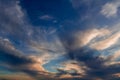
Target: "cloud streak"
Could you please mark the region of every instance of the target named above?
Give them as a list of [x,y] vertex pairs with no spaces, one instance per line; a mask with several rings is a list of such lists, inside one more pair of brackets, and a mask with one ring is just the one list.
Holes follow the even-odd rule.
[[98,50],[103,50],[110,47],[116,43],[118,42],[116,41],[118,41],[120,37],[120,33],[118,33],[120,32],[116,33],[107,38],[107,39],[100,41],[97,42],[92,44],[91,47]]
[[76,44],[76,45],[81,46],[79,47],[85,46],[93,40],[94,38],[99,37],[100,37],[110,34],[110,31],[107,29],[91,29],[89,30],[85,30],[87,31],[77,33],[76,36],[76,42],[75,40]]

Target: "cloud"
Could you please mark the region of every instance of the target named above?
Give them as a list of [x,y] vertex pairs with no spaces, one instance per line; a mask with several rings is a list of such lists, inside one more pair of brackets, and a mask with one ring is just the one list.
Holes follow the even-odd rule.
[[89,4],[93,1],[91,0],[80,0],[82,1],[76,0],[70,0],[72,4],[73,8],[77,9],[83,4],[89,6]]
[[[41,72],[45,70],[44,69],[42,66],[42,63],[40,59],[38,58],[34,59],[36,58],[32,57],[29,55],[26,56],[23,50],[25,49],[21,48],[23,49],[18,48],[20,45],[18,47],[16,43],[17,42],[13,43],[11,42],[17,41],[21,41],[21,43],[19,44],[26,46],[28,45],[29,41],[30,40],[34,38],[30,35],[36,34],[33,29],[30,23],[29,24],[26,15],[24,11],[20,5],[20,1],[18,0],[10,1],[6,0],[8,1],[0,1],[0,10],[1,8],[0,15],[0,23],[1,21],[0,28],[0,58],[1,58],[0,61],[3,65],[1,65],[8,68],[12,71],[21,72],[28,74],[38,74],[41,70]],[[39,33],[38,35],[40,36]],[[17,46],[17,48],[15,47]],[[24,44],[25,43],[27,44]]]
[[[98,70],[103,67],[103,62],[105,61],[101,61],[103,60],[98,57],[99,58],[97,58],[93,56],[95,52],[96,54],[97,51],[92,50],[88,51],[87,52],[85,48],[82,49],[80,49],[72,51],[69,52],[69,57],[70,55],[71,59],[76,60],[79,62],[83,62],[88,69],[88,70],[85,71],[86,75],[90,75],[92,73],[88,73],[89,71],[93,71],[93,72],[97,70]],[[87,76],[85,77],[83,76],[82,78],[89,78]],[[89,79],[91,79],[90,77]],[[93,70],[94,69],[96,70]],[[97,74],[96,73],[96,75],[97,75]],[[91,77],[92,77],[92,76],[91,75]]]
[[81,78],[85,75],[87,75],[85,73],[87,69],[85,65],[84,67],[84,65],[79,63],[76,61],[68,60],[70,61],[66,61],[61,64],[63,66],[61,68],[57,68],[58,72],[56,75],[60,78],[64,79],[67,78]]
[[110,34],[110,31],[107,29],[89,29],[91,30],[87,30],[83,32],[84,31],[76,33],[75,37],[76,35],[75,42],[75,43],[77,47],[81,47],[86,45],[91,42],[91,41],[97,37],[100,37]]
[[[66,73],[73,76],[74,77],[79,76],[77,75],[81,76],[85,75],[85,70],[87,70],[86,66],[82,65],[84,64],[77,63],[77,61],[74,61],[70,60],[72,61],[67,61],[62,63],[61,65],[63,66],[57,70],[60,71],[61,70],[66,71]],[[61,72],[61,74],[62,74],[62,73]],[[63,72],[63,74],[64,74],[64,73]],[[61,76],[61,75],[60,74],[60,76]]]
[[116,41],[118,41],[120,37],[120,33],[118,32],[112,35],[106,39],[96,42],[91,45],[90,46],[90,47],[95,49],[98,50],[102,50],[106,49],[110,47],[116,43],[118,42]]
[[108,66],[113,65],[120,65],[119,56],[120,58],[120,51],[118,50],[116,51],[110,55],[108,56],[106,56],[104,57],[110,59],[104,64]]
[[[117,43],[117,42],[119,38],[119,32],[114,32],[113,34],[112,29],[110,32],[110,30],[106,28],[107,29],[101,28],[103,29],[90,29],[83,32],[80,32],[80,34],[75,35],[75,37],[71,37],[75,39],[72,40],[76,42],[77,43],[72,43],[71,46],[68,46],[71,48],[66,48],[67,54],[71,60],[75,60],[78,64],[81,64],[81,61],[87,69],[85,71],[85,75],[80,77],[81,78],[72,78],[73,80],[76,79],[94,80],[98,79],[102,80],[106,79],[108,80],[113,79],[111,78],[116,79],[116,77],[112,78],[112,75],[118,72],[119,72],[118,66],[119,67],[120,65],[117,63],[118,64],[106,65],[110,60],[109,56],[106,56],[106,58],[102,57],[101,56],[102,52],[98,49],[95,48],[99,47],[99,45],[92,47],[94,48],[90,47],[90,45],[94,45],[95,44],[100,42],[98,41],[102,42],[101,45],[108,44],[108,43],[111,45],[103,46],[99,49],[105,49],[109,47],[110,47],[116,43]],[[58,74],[62,76],[62,73],[63,74],[69,77],[70,79],[71,75],[69,73],[69,76],[67,71],[66,71],[67,70],[72,68],[70,67],[72,67],[72,64],[67,63],[69,64],[67,65],[71,65],[71,66],[65,66],[68,67],[64,70],[63,68],[62,70],[60,69],[59,71],[61,74]],[[84,43],[85,42],[87,43],[83,46],[72,47],[75,45],[83,45],[82,41],[80,42],[79,42],[82,38]],[[69,41],[65,43],[64,42],[64,38],[63,41],[60,42],[63,42],[63,44],[69,45]],[[73,64],[74,66],[77,70],[78,71],[79,71],[75,65],[77,64]],[[83,65],[79,65],[80,69],[79,67],[80,70],[82,66],[83,68]],[[76,37],[77,37],[79,38],[76,39]],[[111,52],[106,53],[108,54]],[[89,39],[88,40],[88,41],[85,40]],[[75,41],[77,40],[78,42]],[[112,68],[112,72],[111,70]],[[81,34],[81,37],[80,35]],[[114,56],[113,57],[114,59]],[[65,76],[64,77],[65,79]]]
[[[115,75],[114,77],[113,74],[118,73],[119,73],[119,69],[118,68],[120,65],[120,64],[117,63],[117,64],[106,65],[106,63],[110,63],[108,62],[112,60],[109,60],[113,58],[113,59],[117,58],[116,55],[119,55],[117,53],[110,58],[108,57],[110,56],[106,56],[106,58],[99,56],[103,53],[101,51],[94,49],[92,49],[88,46],[83,46],[85,47],[75,48],[77,49],[72,49],[68,48],[68,53],[67,53],[70,58],[70,59],[74,60],[79,64],[81,64],[81,62],[84,63],[84,66],[88,68],[85,70],[85,75],[78,78],[73,78],[75,77],[71,78],[74,80],[75,79],[91,80],[89,79],[94,80],[98,79],[102,80],[106,79],[108,80],[112,79],[116,79]],[[60,72],[62,73],[70,78],[70,73],[68,76],[68,72],[64,70]],[[72,65],[70,66],[69,66],[65,69],[71,69]],[[120,34],[118,33],[112,35],[114,35],[114,37]],[[75,67],[76,64],[74,65],[73,63],[74,67],[74,68],[78,69]],[[83,67],[83,65],[81,66],[82,67]],[[78,66],[80,67],[80,65]],[[82,68],[80,68],[78,68],[80,69]],[[112,72],[111,70],[112,68]],[[80,70],[76,70],[78,71]],[[64,77],[65,79],[65,76]]]
[[98,54],[102,52],[100,52],[95,50],[91,50],[91,49],[87,51],[86,52],[86,48],[84,48],[82,49],[71,51],[69,53],[69,57],[70,55],[71,59],[77,60],[79,62],[83,62],[88,69],[88,70],[85,71],[86,75],[81,78],[81,79],[90,80],[88,79],[94,80],[98,78],[102,80],[107,79],[108,80],[114,77],[111,77],[113,74],[119,72],[119,71],[118,67],[120,66],[119,64],[114,65],[116,64],[110,65],[109,66],[104,64],[110,60],[108,58],[106,59],[103,58],[99,56],[100,55],[95,56],[93,55],[97,53]]
[[28,36],[27,37],[29,30],[30,32],[31,27],[30,29],[30,24],[28,28],[28,22],[26,18],[26,15],[23,10],[21,6],[20,5],[20,1],[16,0],[13,1],[0,1],[0,10],[1,8],[0,15],[0,23],[1,21],[0,27],[1,25],[0,29],[1,27],[0,32],[0,36],[5,36],[3,37],[9,36],[13,37],[17,39],[23,40],[23,39],[25,40]]
[[116,51],[112,56],[112,60],[115,60],[119,58],[120,56],[120,51]]
[[4,48],[5,49],[11,50],[15,50],[15,48],[9,40],[5,38],[4,40],[1,36],[0,38],[0,47]]
[[[118,68],[120,65],[119,61],[117,62],[116,60],[118,59],[119,51],[110,56],[101,57],[102,53],[101,49],[102,50],[106,50],[108,48],[113,47],[113,45],[115,45],[118,41],[120,37],[119,35],[120,35],[119,31],[114,31],[114,29],[103,28],[101,29],[90,29],[83,32],[82,31],[77,34],[77,37],[75,34],[75,40],[72,41],[76,41],[74,42],[76,43],[72,44],[72,48],[67,48],[66,52],[67,51],[68,51],[68,55],[72,60],[76,60],[77,61],[81,64],[81,62],[85,64],[83,65],[88,68],[85,72],[85,76],[80,77],[82,78],[78,78],[76,79],[94,80],[99,79],[101,80],[108,79],[106,80],[115,79],[117,78],[112,74],[119,73],[119,69]],[[75,45],[79,45],[81,46],[73,47],[73,46]],[[106,52],[106,54],[111,54],[111,52]],[[70,66],[71,67],[70,65],[68,68],[68,70]],[[112,71],[109,70],[112,69]],[[116,26],[112,27],[113,28]],[[108,65],[105,64],[110,64]]]
[[108,18],[111,17],[117,16],[118,9],[120,6],[120,1],[118,0],[114,2],[109,2],[107,3],[102,7],[101,14]]
[[[95,28],[83,30],[84,31],[80,30],[80,31],[75,28],[71,27],[60,27],[61,31],[57,30],[59,35],[55,34],[49,34],[45,29],[41,29],[40,26],[38,27],[32,25],[28,22],[27,17],[19,3],[19,1],[2,1],[0,4],[0,23],[1,21],[0,28],[0,61],[1,65],[7,69],[7,70],[11,71],[25,73],[23,74],[30,76],[38,78],[37,79],[42,78],[46,80],[51,79],[49,80],[53,80],[49,77],[53,77],[56,80],[60,78],[64,80],[68,79],[75,80],[79,79],[80,80],[110,80],[112,76],[113,77],[116,78],[115,74],[120,72],[120,64],[116,62],[116,58],[117,60],[119,56],[119,51],[115,53],[113,53],[113,55],[101,57],[102,52],[101,51],[101,50],[105,50],[117,43],[118,39],[119,41],[120,33],[115,31],[114,31],[107,28]],[[68,56],[66,57],[72,61],[66,61],[60,66],[65,66],[62,68],[58,68],[58,73],[50,73],[44,69],[43,65],[56,58],[60,58],[58,57],[62,55]],[[116,3],[106,3],[101,11],[101,13],[107,17],[111,17],[117,14],[118,10],[118,4]],[[74,8],[79,8],[82,2],[87,4],[85,5],[89,5],[90,4],[88,3],[93,1],[84,0],[80,3],[76,3],[81,1],[77,0],[72,0],[72,1]],[[55,19],[51,16],[47,15],[44,15],[39,18],[42,20],[50,20]],[[22,43],[16,45],[18,39]],[[112,7],[110,11],[108,7]],[[106,63],[110,63],[110,65],[106,65]],[[110,54],[107,51],[106,54]],[[112,62],[116,64],[111,64]],[[51,29],[50,32],[52,33],[55,31],[51,32]],[[13,41],[11,40],[14,39]],[[74,61],[76,62],[71,62]]]
[[31,50],[36,52],[34,53],[31,54],[33,55],[40,58],[44,65],[45,64],[46,64],[50,61],[57,58],[58,57],[62,55],[66,54],[66,51],[63,45],[59,39],[59,37],[58,39],[55,35],[53,40],[52,38],[52,41],[48,41],[50,42],[43,40],[45,41],[39,41],[41,42],[37,41],[30,41],[29,48]]
[[14,74],[10,74],[0,75],[0,79],[3,80],[15,80],[15,79],[19,80],[23,79],[21,80],[35,80],[35,79],[25,74],[21,73],[18,73]]
[[44,52],[49,53],[47,52],[54,53],[62,53],[60,54],[65,53],[65,51],[64,47],[62,43],[57,36],[51,35],[51,37],[55,37],[51,39],[53,40],[49,41],[46,40],[42,41],[38,42],[40,41],[33,41],[31,40],[29,44],[29,45],[31,48],[32,49],[33,49],[39,52]]
[[7,68],[12,71],[21,72],[25,73],[29,75],[33,75],[43,73],[41,72],[45,72],[44,68],[42,66],[42,62],[40,58],[33,57],[29,56],[26,56],[21,52],[15,48],[9,40],[5,39],[2,39],[1,37],[0,42],[0,63],[4,65],[1,65]]
[[[56,55],[64,54],[65,52],[64,46],[61,43],[56,37],[49,34],[49,37],[47,31],[43,29],[42,30],[40,26],[38,27],[36,27],[30,24],[28,20],[27,15],[24,11],[20,5],[20,1],[18,0],[11,1],[0,1],[0,10],[1,8],[0,15],[0,23],[1,21],[0,28],[0,62],[4,68],[5,67],[8,71],[8,68],[10,71],[21,72],[29,75],[33,77],[35,77],[38,75],[47,75],[47,78],[50,73],[47,72],[43,67],[43,65],[52,59],[54,59]],[[45,18],[43,19],[47,18],[52,19],[52,16],[51,18],[47,16],[43,16],[42,19]],[[52,39],[48,41],[48,37]],[[20,46],[19,44],[20,41]],[[52,40],[53,38],[53,42]],[[22,44],[22,48],[21,46]],[[33,50],[33,54],[32,52]]]
[[45,20],[53,20],[55,18],[53,17],[48,15],[47,15],[40,16],[40,19]]
[[[77,62],[74,61],[66,61],[65,63],[62,64],[62,66],[65,66],[63,68],[60,68],[64,70],[69,72],[70,70],[75,70],[76,71],[76,73],[82,74],[81,75],[85,75],[85,71],[83,70],[87,69],[86,66],[83,66],[82,64],[78,64]],[[82,66],[81,65],[82,65]]]
[[117,74],[112,74],[115,76],[119,78],[120,78],[120,73],[115,73]]
[[[108,50],[107,52],[108,47],[110,50],[111,46],[112,48],[116,48],[116,45],[119,40],[120,35],[119,30],[119,24],[105,28],[97,28],[87,29],[83,31],[73,31],[73,32],[67,29],[64,36],[62,35],[60,35],[61,41],[66,50],[66,54],[68,55],[71,60],[75,60],[78,64],[76,65],[77,64],[74,64],[68,63],[69,66],[67,66],[67,61],[65,71],[63,67],[63,69],[58,70],[59,74],[57,74],[63,78],[68,77],[70,79],[72,75],[73,77],[71,80],[77,79],[93,80],[104,80],[104,79],[108,80],[112,79],[116,79],[116,77],[112,74],[119,73],[119,69],[118,68],[120,65],[119,63],[112,64],[108,65],[105,64],[111,62],[112,63],[111,59],[114,58],[112,59],[118,58],[114,56],[117,55],[118,57],[118,54],[117,53],[113,53]],[[71,69],[73,65],[75,70],[76,69],[78,71],[77,65],[78,65],[80,70],[83,65],[81,66],[81,62],[85,64],[84,65],[86,68],[87,66],[87,70],[85,70],[85,74],[84,76],[80,76],[80,78],[73,78],[75,77],[73,75],[69,74],[70,73],[66,70],[72,70]],[[116,54],[111,56],[113,57],[107,56],[110,54]],[[104,52],[106,54],[102,57],[101,57]],[[77,74],[77,72],[76,71],[76,75],[79,75],[81,74]],[[117,61],[112,61],[115,62]],[[63,76],[64,75],[66,76]]]

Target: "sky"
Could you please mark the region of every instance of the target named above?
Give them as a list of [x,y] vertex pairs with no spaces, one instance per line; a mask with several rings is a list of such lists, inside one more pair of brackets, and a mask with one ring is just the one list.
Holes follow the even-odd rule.
[[120,78],[120,22],[120,0],[0,0],[0,80],[119,80]]

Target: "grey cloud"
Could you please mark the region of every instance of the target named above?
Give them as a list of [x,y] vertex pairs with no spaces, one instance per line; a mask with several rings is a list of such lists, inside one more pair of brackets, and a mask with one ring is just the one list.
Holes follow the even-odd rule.
[[29,23],[29,18],[27,17],[27,13],[25,11],[21,6],[20,4],[20,0],[3,0],[5,1],[0,1],[0,36],[5,37],[11,38],[14,42],[14,40],[17,41],[21,41],[23,43],[27,43],[27,45],[30,41],[31,40],[35,40],[35,41],[39,40],[40,41],[45,39],[46,38],[45,35],[47,35],[47,31],[43,29],[42,29],[39,27],[33,27],[31,23]]
[[28,30],[28,26],[27,24],[26,26],[27,22],[25,18],[25,15],[20,5],[19,6],[19,2],[18,0],[14,0],[8,1],[10,0],[3,0],[5,1],[0,1],[0,23],[1,21],[0,26],[0,34],[1,34],[0,36],[5,36],[3,37],[9,36],[13,37],[17,39],[26,39],[25,35],[26,37],[28,32],[28,31],[30,28]]

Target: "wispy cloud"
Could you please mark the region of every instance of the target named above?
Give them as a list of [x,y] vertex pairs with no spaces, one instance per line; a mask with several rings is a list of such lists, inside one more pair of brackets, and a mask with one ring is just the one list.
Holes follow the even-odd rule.
[[114,1],[116,2],[112,1],[114,2],[109,2],[105,4],[102,8],[101,13],[102,14],[106,17],[108,18],[112,17],[117,16],[118,10],[118,9],[120,6],[120,1],[118,0]]
[[0,79],[3,80],[15,80],[15,79],[19,80],[23,79],[21,80],[35,80],[35,79],[25,74],[21,73],[18,73],[14,74],[10,74],[0,75]]
[[66,61],[61,64],[63,67],[57,69],[58,71],[57,75],[61,78],[76,78],[74,77],[80,78],[84,76],[85,75],[87,74],[85,73],[87,69],[88,70],[89,69],[85,66],[84,65],[84,64],[79,63],[76,61],[68,60],[70,61]]
[[103,29],[105,28],[101,29],[93,29],[87,30],[83,32],[80,32],[76,33],[76,40],[75,41],[76,45],[78,45],[80,47],[85,46],[89,43],[94,39],[97,37],[101,37],[109,34],[111,32],[107,29]]
[[107,38],[107,39],[100,41],[97,42],[92,44],[91,47],[98,50],[103,50],[110,47],[116,43],[118,42],[116,41],[118,41],[120,37],[120,33],[118,33],[120,32],[116,33]]
[[[120,36],[119,28],[120,24],[116,24],[112,26],[106,27],[108,28],[103,27],[99,28],[95,26],[91,28],[89,24],[88,26],[90,27],[86,27],[83,29],[77,27],[83,26],[82,27],[85,25],[74,26],[70,24],[71,22],[67,23],[63,21],[62,24],[62,28],[61,26],[58,30],[56,29],[50,29],[49,32],[44,28],[40,26],[33,26],[29,21],[27,17],[27,12],[28,11],[24,12],[25,11],[20,5],[19,1],[16,0],[12,1],[4,0],[6,1],[0,1],[0,10],[1,8],[0,15],[0,62],[0,66],[4,67],[6,70],[20,73],[23,75],[36,78],[35,79],[35,80],[43,78],[43,79],[48,80],[66,79],[77,80],[77,79],[82,80],[104,80],[104,79],[108,80],[119,77],[120,69],[119,70],[120,64],[119,60],[120,52],[119,50],[118,50],[106,52],[106,50],[112,48],[110,47],[115,48],[114,46],[118,43]],[[116,2],[109,2],[104,5],[103,5],[102,9],[100,13],[106,17],[109,18],[114,16],[117,15],[119,6],[119,1],[114,1]],[[81,2],[78,0],[71,0],[73,8],[80,10],[78,9],[87,10],[82,8],[83,2],[86,8],[87,7],[88,12],[93,6],[92,7],[90,6],[94,4],[90,4],[95,0],[87,1],[89,0],[82,0]],[[57,72],[55,73],[50,72],[45,69],[43,65],[48,63],[53,65],[56,70],[57,67]],[[56,19],[52,16],[48,15],[44,15],[39,17],[38,18],[44,21],[45,20],[50,21],[48,20],[52,20]],[[62,61],[64,63],[60,63],[61,67],[58,68],[54,62],[56,60],[56,63],[62,60],[64,58],[61,58],[60,60],[60,56],[64,57],[64,54],[66,59]],[[94,10],[90,12],[90,16],[95,10],[95,8]],[[103,52],[107,53],[106,54],[106,55],[102,55]],[[89,16],[86,11],[86,16]],[[10,75],[14,76],[16,79],[16,75]],[[59,58],[57,61],[56,58]],[[75,24],[77,23],[73,23],[71,24]],[[55,79],[51,79],[51,77],[53,78]],[[97,0],[96,3],[98,3]],[[56,34],[53,33],[56,32]],[[53,62],[51,61],[54,60]],[[84,11],[83,12],[84,15]]]
[[[44,68],[42,66],[42,62],[41,60],[34,57],[28,56],[26,56],[21,52],[15,48],[9,40],[4,39],[0,39],[0,54],[1,52],[0,57],[0,63],[5,65],[2,66],[6,67],[4,66],[8,67],[9,70],[13,70],[17,72],[21,72],[31,75],[38,74],[43,71],[44,73]],[[5,59],[6,58],[8,59]]]
[[39,19],[46,20],[53,20],[55,18],[49,15],[44,15],[39,17],[41,18]]

